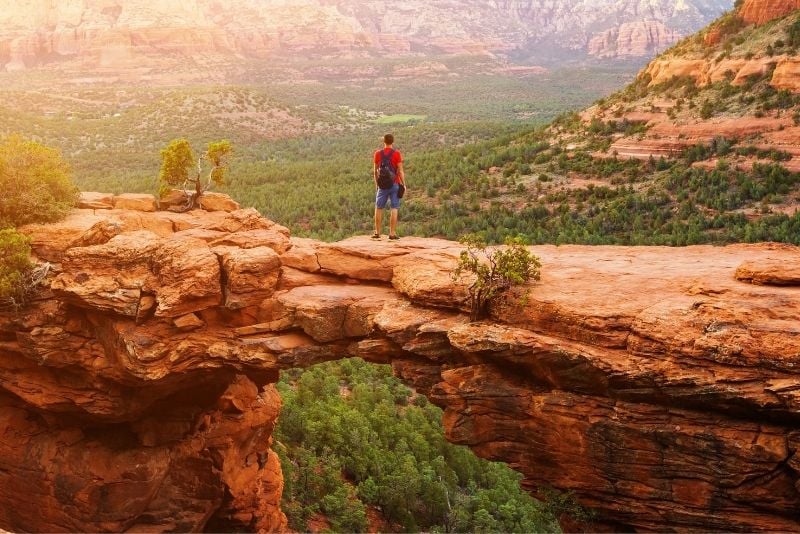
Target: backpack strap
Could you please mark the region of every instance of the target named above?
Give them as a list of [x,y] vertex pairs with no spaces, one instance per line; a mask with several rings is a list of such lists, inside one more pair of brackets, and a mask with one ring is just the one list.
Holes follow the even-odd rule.
[[384,151],[381,151],[381,165],[386,164],[394,169],[394,165],[392,163],[392,158],[396,151],[394,149],[390,149],[390,151],[388,154]]

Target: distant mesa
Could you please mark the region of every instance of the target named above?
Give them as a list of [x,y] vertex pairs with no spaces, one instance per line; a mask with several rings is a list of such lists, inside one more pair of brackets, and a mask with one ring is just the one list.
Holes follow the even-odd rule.
[[635,22],[626,22],[617,27],[607,30],[596,35],[591,38],[588,45],[588,54],[600,58],[631,57],[645,57],[664,50],[684,36],[679,30],[668,27],[660,21],[637,21]]
[[477,54],[525,56],[532,59],[636,58],[650,56],[696,30],[730,7],[733,0],[662,0],[622,3],[611,0],[568,0],[552,3],[532,1],[488,3],[480,0],[463,0],[456,5],[444,0],[412,0],[400,6],[387,1],[346,0],[332,4],[323,0],[234,0],[223,2],[133,0],[66,0],[55,2],[36,0],[6,7],[0,15],[0,66],[9,72],[68,62],[77,67],[117,70],[160,66],[153,59],[176,63],[179,58],[191,57],[204,64],[233,59],[302,55],[329,56],[362,52],[386,57],[422,54]]

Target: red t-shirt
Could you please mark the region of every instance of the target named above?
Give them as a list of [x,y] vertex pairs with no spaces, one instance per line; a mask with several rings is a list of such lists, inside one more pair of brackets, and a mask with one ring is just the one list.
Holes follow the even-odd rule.
[[[390,162],[394,167],[396,171],[399,165],[403,160],[400,151],[394,149],[395,151],[391,158]],[[374,164],[379,168],[382,160],[382,152],[388,155],[391,149],[385,147],[385,149],[376,151],[374,155]],[[399,184],[402,183],[400,177],[399,172],[395,179],[395,183]]]

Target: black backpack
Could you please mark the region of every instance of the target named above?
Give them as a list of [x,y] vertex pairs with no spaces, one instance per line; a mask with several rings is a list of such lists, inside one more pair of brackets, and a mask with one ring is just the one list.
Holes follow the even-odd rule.
[[378,176],[377,180],[378,186],[381,189],[387,190],[393,187],[398,172],[392,163],[392,158],[396,151],[392,148],[388,154],[381,150],[381,162],[378,171]]

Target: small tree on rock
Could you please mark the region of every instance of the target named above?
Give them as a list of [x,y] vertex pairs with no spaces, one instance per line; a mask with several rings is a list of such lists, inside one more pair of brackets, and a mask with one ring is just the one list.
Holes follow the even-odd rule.
[[[229,157],[233,151],[231,142],[227,140],[222,140],[209,143],[205,152],[198,159],[195,155],[188,140],[184,139],[174,139],[161,152],[162,166],[159,174],[160,192],[162,196],[175,186],[182,189],[187,198],[187,210],[198,207],[201,196],[215,185],[220,186],[224,184],[227,171]],[[208,167],[207,174],[204,181],[204,165]],[[195,190],[190,194],[189,189]]]
[[506,238],[505,248],[489,248],[480,235],[470,234],[461,238],[460,243],[466,247],[460,254],[458,265],[453,273],[453,279],[457,281],[468,275],[474,279],[468,289],[471,320],[476,321],[486,316],[489,306],[493,300],[501,296],[513,287],[522,285],[531,280],[539,280],[541,276],[541,260],[527,249],[522,238]]

